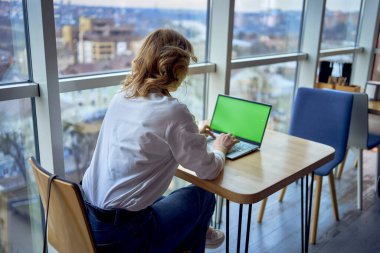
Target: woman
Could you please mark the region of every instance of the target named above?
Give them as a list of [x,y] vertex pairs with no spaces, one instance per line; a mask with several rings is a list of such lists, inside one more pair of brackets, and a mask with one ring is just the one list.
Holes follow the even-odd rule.
[[213,194],[194,186],[185,187],[174,192],[166,197],[161,197],[168,187],[179,164],[195,172],[202,179],[215,179],[224,167],[225,155],[237,141],[233,136],[224,134],[219,135],[213,145],[213,152],[207,151],[205,134],[210,134],[210,127],[206,125],[199,130],[186,106],[171,96],[170,92],[175,92],[187,75],[190,59],[196,61],[191,43],[177,32],[169,29],[159,29],[148,35],[133,62],[132,73],[124,82],[122,91],[115,95],[106,113],[91,163],[83,178],[83,188],[88,208],[89,217],[97,245],[106,252],[204,252],[206,237],[214,244],[220,244],[223,240],[223,233],[208,228],[216,200]]

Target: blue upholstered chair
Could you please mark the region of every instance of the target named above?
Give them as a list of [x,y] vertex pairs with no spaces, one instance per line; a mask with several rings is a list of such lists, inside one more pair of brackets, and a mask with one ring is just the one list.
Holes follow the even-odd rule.
[[[289,134],[328,145],[334,148],[336,153],[334,159],[319,168],[315,172],[315,178],[316,184],[314,200],[314,210],[311,231],[310,242],[314,244],[316,240],[317,227],[318,223],[320,200],[322,185],[322,180],[324,176],[328,176],[335,219],[339,221],[339,215],[336,196],[334,177],[332,171],[343,159],[345,155],[347,144],[351,115],[353,96],[349,93],[332,90],[326,90],[307,88],[299,88],[295,97],[292,113]],[[266,200],[264,200],[259,214],[258,221],[261,221]],[[284,196],[285,188],[280,196]]]
[[334,147],[336,152],[334,159],[316,170],[315,173],[316,186],[314,200],[314,208],[313,219],[310,242],[315,244],[318,223],[320,199],[321,193],[323,176],[328,176],[335,219],[339,221],[339,215],[336,196],[334,177],[332,171],[343,159],[345,155],[347,145],[353,99],[353,94],[330,90],[326,90],[299,88],[297,94],[294,104],[289,134],[299,137],[322,143]]
[[[377,146],[380,150],[380,135],[374,134],[369,131],[368,104],[368,95],[365,93],[353,93],[353,104],[352,109],[350,129],[349,133],[348,146],[355,154],[358,158],[357,183],[357,203],[358,209],[362,209],[363,203],[362,205],[363,179],[363,149],[371,149]],[[338,170],[337,176],[338,180],[341,176],[345,163],[345,158]],[[379,175],[380,169],[379,153],[378,155],[377,168],[377,175],[376,180]]]

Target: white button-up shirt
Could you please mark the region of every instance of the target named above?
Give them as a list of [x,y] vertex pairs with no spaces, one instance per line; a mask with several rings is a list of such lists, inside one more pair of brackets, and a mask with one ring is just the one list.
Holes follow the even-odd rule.
[[86,199],[95,206],[102,208],[123,208],[133,211],[137,211],[145,208],[150,205],[160,197],[168,187],[179,164],[196,172],[197,176],[203,179],[214,179],[224,167],[225,157],[222,152],[215,150],[211,152],[207,150],[207,142],[205,136],[200,134],[193,117],[185,105],[181,104],[177,99],[164,96],[158,93],[150,93],[146,98],[126,98],[123,91],[114,96],[109,106],[100,131],[97,143],[91,163],[84,176],[82,184]]

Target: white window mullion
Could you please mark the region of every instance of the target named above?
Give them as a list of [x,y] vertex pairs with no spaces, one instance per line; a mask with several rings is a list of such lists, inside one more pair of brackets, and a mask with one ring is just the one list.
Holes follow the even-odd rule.
[[306,60],[299,62],[298,71],[297,83],[298,87],[302,86],[307,87],[313,87],[316,80],[317,71],[319,60],[319,54],[321,41],[322,37],[325,7],[326,0],[317,1],[311,0],[305,0],[305,5],[306,3],[303,24],[303,29],[301,41],[301,45],[300,52],[307,53],[308,57]]
[[258,66],[275,64],[288,62],[295,61],[299,61],[306,60],[307,58],[307,54],[305,53],[290,53],[288,54],[284,54],[265,56],[260,56],[251,58],[235,59],[231,61],[231,69],[236,69],[254,67]]
[[[131,74],[131,71],[124,71],[122,72],[109,73],[86,75],[88,76],[78,76],[62,78],[59,80],[60,86],[60,93],[70,92],[89,89],[93,89],[113,86],[120,85],[127,75]],[[213,63],[201,63],[190,65],[188,75],[192,75],[208,73],[212,73],[216,71],[216,65]],[[1,94],[0,97],[1,100]]]
[[39,96],[35,98],[36,103],[36,107],[38,139],[40,154],[40,158],[42,166],[54,173],[64,176],[65,174],[64,168],[63,149],[62,131],[58,74],[54,12],[53,0],[39,1],[31,0],[27,0],[28,28],[29,26],[32,70],[32,82],[39,84]]
[[363,47],[356,46],[354,47],[340,48],[332,49],[328,49],[320,50],[319,58],[320,56],[320,58],[332,56],[339,55],[350,54],[361,53],[365,50],[364,49]]
[[229,94],[231,67],[231,56],[233,32],[234,10],[235,0],[211,0],[210,21],[210,28],[209,51],[209,61],[216,64],[216,72],[209,74],[209,82],[208,99],[206,113],[207,117],[211,117],[212,113],[218,94]]
[[364,86],[367,81],[370,77],[372,71],[372,67],[374,54],[374,47],[376,46],[377,36],[378,36],[377,32],[379,28],[379,11],[380,2],[377,0],[365,0],[363,3],[360,26],[358,33],[359,33],[357,42],[358,46],[364,48],[363,52],[355,55],[353,66],[353,70],[351,79],[351,83],[358,85]]

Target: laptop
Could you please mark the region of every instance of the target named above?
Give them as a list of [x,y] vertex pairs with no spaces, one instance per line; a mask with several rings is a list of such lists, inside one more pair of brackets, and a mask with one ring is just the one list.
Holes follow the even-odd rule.
[[[215,135],[222,133],[230,133],[240,140],[228,153],[226,157],[233,160],[259,149],[261,145],[264,135],[272,106],[270,105],[242,99],[224,95],[218,95],[218,98],[215,107],[210,126]],[[214,139],[211,137],[208,138],[208,147],[211,148]]]

